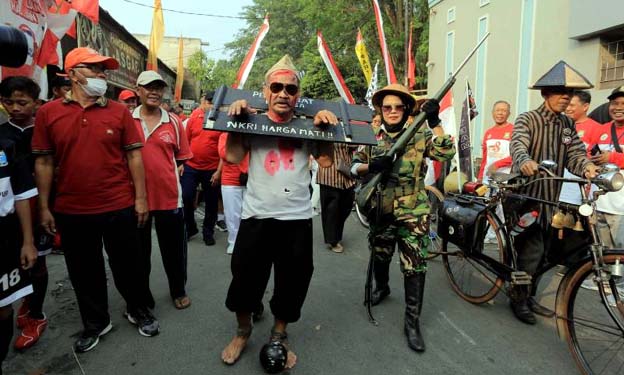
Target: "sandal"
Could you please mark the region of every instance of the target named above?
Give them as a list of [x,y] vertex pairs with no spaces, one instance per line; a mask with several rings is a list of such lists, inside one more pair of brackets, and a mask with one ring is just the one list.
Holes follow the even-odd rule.
[[184,295],[184,296],[176,298],[173,300],[175,308],[180,310],[188,308],[191,304],[191,299],[186,295]]

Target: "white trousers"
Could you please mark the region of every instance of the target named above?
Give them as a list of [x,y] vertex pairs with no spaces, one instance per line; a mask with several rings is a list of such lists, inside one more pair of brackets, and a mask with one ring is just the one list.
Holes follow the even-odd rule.
[[242,186],[221,186],[223,204],[226,224],[228,231],[228,241],[227,254],[232,254],[241,219],[243,198],[246,191],[246,188]]

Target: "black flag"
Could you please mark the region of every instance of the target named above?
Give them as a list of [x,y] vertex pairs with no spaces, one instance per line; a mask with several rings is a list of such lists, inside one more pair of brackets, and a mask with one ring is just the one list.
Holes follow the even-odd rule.
[[467,81],[466,86],[466,99],[463,101],[461,118],[459,131],[458,150],[459,163],[460,171],[466,174],[469,181],[472,181],[473,177],[473,172],[471,156],[471,148],[470,125],[471,120],[475,118],[478,114],[473,96],[472,95],[472,91]]

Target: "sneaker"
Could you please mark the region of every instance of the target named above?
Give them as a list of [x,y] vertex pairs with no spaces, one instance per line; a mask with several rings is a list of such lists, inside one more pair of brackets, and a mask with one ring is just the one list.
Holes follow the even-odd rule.
[[39,339],[41,335],[46,328],[48,324],[47,318],[44,315],[43,319],[35,319],[28,316],[25,319],[21,334],[17,338],[14,344],[14,348],[17,350],[24,350],[29,348],[35,344]]
[[16,326],[21,329],[25,327],[28,319],[28,315],[30,311],[29,308],[28,304],[26,299],[24,299],[17,313]]
[[215,228],[220,231],[222,232],[226,232],[228,231],[227,226],[224,220],[218,220],[215,225]]
[[212,246],[216,244],[216,242],[213,236],[204,236],[203,240],[206,246]]
[[159,323],[153,315],[148,309],[144,308],[142,309],[137,309],[136,313],[130,314],[129,312],[125,312],[124,315],[128,320],[131,323],[137,326],[139,333],[143,336],[148,337],[152,337],[158,335],[160,329],[159,327]]
[[199,233],[199,231],[197,227],[193,228],[187,229],[187,240],[189,240],[194,236]]
[[75,342],[74,346],[74,350],[78,353],[82,353],[87,352],[93,349],[99,342],[99,337],[103,336],[112,330],[112,323],[110,322],[103,330],[98,333],[94,334],[88,334],[83,332],[79,339]]
[[335,244],[337,245],[331,245],[329,246],[330,250],[336,253],[342,253],[344,251],[344,247],[339,243]]

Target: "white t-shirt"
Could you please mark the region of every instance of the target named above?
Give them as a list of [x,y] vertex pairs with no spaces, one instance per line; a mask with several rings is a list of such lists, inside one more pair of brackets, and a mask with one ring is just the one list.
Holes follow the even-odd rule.
[[242,219],[257,218],[261,219],[270,218],[281,220],[293,220],[308,219],[312,217],[312,208],[309,188],[311,180],[310,171],[308,167],[309,155],[315,153],[315,142],[266,136],[251,136],[247,139],[250,149],[250,153],[247,190],[243,203]]

